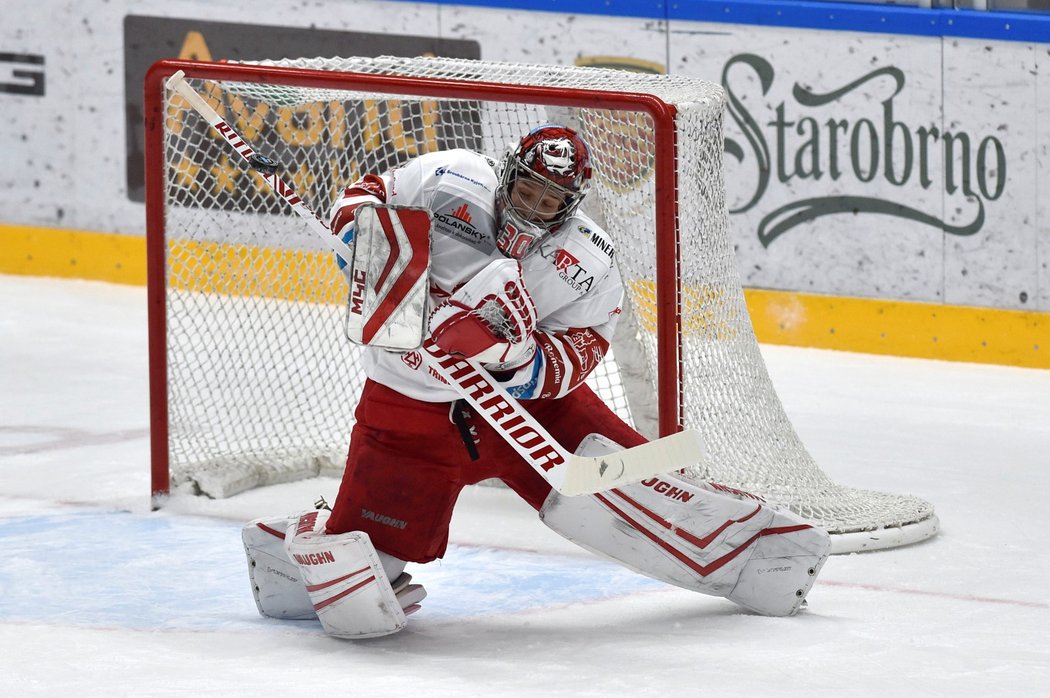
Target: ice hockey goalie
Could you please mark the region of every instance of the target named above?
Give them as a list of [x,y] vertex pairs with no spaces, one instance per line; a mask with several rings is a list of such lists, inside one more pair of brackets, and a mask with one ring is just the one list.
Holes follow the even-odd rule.
[[[580,546],[669,584],[725,598],[757,613],[784,616],[798,612],[829,552],[828,534],[796,516],[743,493],[667,475],[590,496],[560,496],[415,353],[366,346],[364,366],[368,378],[357,406],[344,476],[330,515],[299,515],[254,521],[243,529],[253,592],[261,614],[281,618],[317,616],[328,633],[341,638],[368,638],[400,631],[425,594],[403,574],[407,563],[427,563],[444,555],[453,507],[463,486],[498,477],[537,512],[544,524]],[[466,149],[427,153],[383,174],[368,174],[347,189],[335,204],[331,228],[348,242],[365,232],[356,211],[368,203],[427,211],[432,221],[426,332],[444,351],[481,363],[563,447],[586,456],[636,446],[646,440],[616,416],[583,382],[606,353],[625,296],[610,237],[580,209],[592,176],[588,146],[573,129],[545,124],[524,135],[500,162]]]

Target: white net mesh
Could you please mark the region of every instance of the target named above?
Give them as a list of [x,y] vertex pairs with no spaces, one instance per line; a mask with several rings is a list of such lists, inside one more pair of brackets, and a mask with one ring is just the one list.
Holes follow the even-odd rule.
[[[656,394],[656,292],[665,283],[679,289],[681,320],[681,395],[658,396],[678,403],[683,422],[702,431],[711,456],[706,467],[692,475],[745,489],[786,505],[839,535],[936,522],[931,505],[919,498],[848,489],[831,482],[809,456],[784,413],[759,352],[734,263],[722,175],[722,89],[692,78],[562,66],[512,65],[453,59],[352,58],[299,60],[265,64],[306,69],[559,88],[559,95],[577,95],[579,107],[507,102],[235,82],[189,81],[256,150],[277,159],[286,178],[310,207],[325,215],[338,192],[362,173],[383,171],[423,152],[462,146],[497,157],[526,131],[541,123],[560,122],[577,128],[592,146],[596,183],[583,208],[609,231],[629,296],[626,341],[620,341],[590,383],[621,416],[652,436],[651,407],[632,398]],[[169,450],[173,486],[190,484],[210,496],[225,496],[250,487],[341,469],[362,377],[355,348],[342,337],[344,281],[318,241],[180,98],[169,95],[165,114]],[[653,119],[641,112],[599,108],[586,90],[649,93],[676,107],[677,191],[657,191],[653,172],[656,156]],[[656,267],[656,196],[674,198],[680,238],[678,278],[658,278]]]

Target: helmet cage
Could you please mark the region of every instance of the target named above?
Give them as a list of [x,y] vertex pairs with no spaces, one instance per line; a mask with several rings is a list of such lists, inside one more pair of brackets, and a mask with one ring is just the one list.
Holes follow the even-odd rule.
[[[524,222],[530,221],[536,226],[553,232],[574,214],[584,197],[585,192],[572,190],[556,183],[531,170],[515,158],[511,158],[503,172],[500,185],[497,191],[497,198],[506,212],[512,212]],[[515,205],[511,198],[511,192],[520,178],[524,178],[540,187],[539,193],[533,198],[534,206]],[[550,192],[562,199],[562,205],[554,215],[546,220],[541,220],[538,210],[539,204]]]
[[[591,175],[587,145],[573,132],[559,127],[540,127],[525,137],[516,149],[506,154],[495,199],[498,220],[497,247],[507,256],[520,259],[542,239],[556,232],[577,211],[586,193]],[[547,134],[562,138],[571,135],[575,151],[570,173],[544,173],[536,169],[547,170],[542,163],[537,163],[537,146]],[[511,195],[514,188],[523,178],[537,185],[538,193],[530,197],[532,205],[515,205]],[[562,199],[563,204],[552,216],[540,212],[540,204],[551,192]],[[568,186],[553,180],[558,175]]]

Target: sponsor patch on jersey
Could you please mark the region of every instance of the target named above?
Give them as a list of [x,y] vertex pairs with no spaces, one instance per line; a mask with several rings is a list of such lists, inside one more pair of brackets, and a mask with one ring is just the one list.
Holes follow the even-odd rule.
[[441,166],[435,169],[434,173],[436,177],[442,177],[449,176],[458,178],[483,189],[486,191],[491,191],[490,187],[483,183],[473,178],[458,172],[445,166]]
[[[588,233],[587,236],[591,243],[604,253],[611,259],[614,257],[615,249],[612,243],[608,238],[601,234],[588,229]],[[583,227],[581,225],[581,233]]]
[[558,271],[564,271],[573,265],[577,265],[580,260],[568,252],[564,248],[560,248],[555,252],[554,259],[554,265]]
[[487,254],[496,247],[496,240],[491,231],[496,222],[492,220],[491,213],[459,196],[440,192],[434,196],[432,232],[437,235],[444,235]]
[[[481,229],[475,222],[476,214],[468,203],[461,200],[438,208],[433,215],[434,229],[439,232],[476,247],[491,246],[492,242],[492,236]],[[485,216],[480,216],[483,220]]]
[[576,256],[562,248],[552,249],[541,244],[539,254],[553,265],[557,271],[559,278],[581,294],[589,292],[595,281],[594,275],[584,267]]

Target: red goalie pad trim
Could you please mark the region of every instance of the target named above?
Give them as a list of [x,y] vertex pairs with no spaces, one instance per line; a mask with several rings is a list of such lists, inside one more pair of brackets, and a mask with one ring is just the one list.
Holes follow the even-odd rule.
[[798,524],[798,525],[782,527],[777,527],[764,529],[760,534],[762,536],[784,534],[813,528],[813,526],[806,524]]
[[[759,532],[737,547],[706,565],[697,562],[687,554],[654,534],[601,494],[593,495],[633,527],[671,555],[698,574],[705,577],[710,574],[715,572],[738,556],[763,535],[764,531]],[[670,523],[664,522],[670,528]]]
[[671,523],[629,497],[619,490],[611,491],[660,526],[670,531],[690,543],[702,549],[706,548],[712,542],[724,531],[734,524],[748,521],[760,512],[762,508],[761,504],[756,505],[755,509],[750,514],[738,519],[729,519],[706,536],[700,537],[675,527]]
[[285,533],[278,531],[262,523],[258,523],[257,526],[260,529],[276,537],[281,539],[285,539]]
[[321,590],[351,578],[355,576],[370,570],[370,567],[366,567],[337,578],[323,583],[312,585],[306,585],[306,591],[311,592]]
[[376,577],[373,575],[354,586],[321,602],[314,604],[314,609],[318,611],[335,602],[349,595],[367,585],[376,581]]

